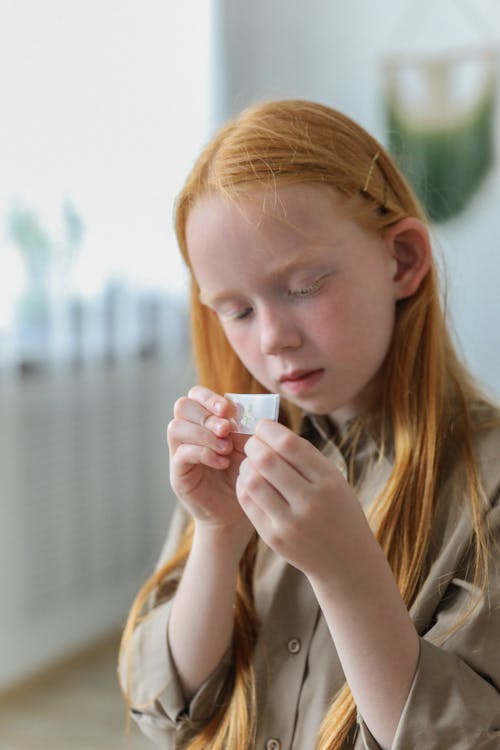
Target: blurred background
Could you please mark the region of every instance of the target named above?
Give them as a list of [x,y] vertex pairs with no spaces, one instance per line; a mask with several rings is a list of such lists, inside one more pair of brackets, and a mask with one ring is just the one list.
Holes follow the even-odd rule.
[[216,128],[246,105],[268,98],[295,97],[319,100],[352,116],[391,149],[427,207],[444,282],[450,319],[461,351],[484,389],[500,398],[499,302],[498,298],[500,175],[498,167],[498,51],[500,47],[500,6],[496,0],[306,0],[52,0],[0,0],[0,587],[0,750],[149,747],[134,731],[126,738],[123,706],[114,673],[120,628],[136,591],[152,569],[166,534],[173,501],[169,486],[165,432],[174,400],[193,383],[187,320],[187,279],[178,256],[172,223],[174,198],[195,156]]

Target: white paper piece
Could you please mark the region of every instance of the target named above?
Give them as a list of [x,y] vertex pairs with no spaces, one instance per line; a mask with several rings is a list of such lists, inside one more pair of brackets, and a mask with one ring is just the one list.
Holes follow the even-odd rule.
[[258,420],[264,418],[277,420],[279,412],[279,394],[251,394],[225,393],[224,396],[231,400],[236,405],[236,415],[233,419],[234,425],[234,432],[245,434],[254,434]]

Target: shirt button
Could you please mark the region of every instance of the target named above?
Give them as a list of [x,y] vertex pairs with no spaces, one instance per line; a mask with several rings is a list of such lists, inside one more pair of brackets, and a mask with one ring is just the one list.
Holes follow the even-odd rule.
[[291,654],[296,654],[300,651],[301,647],[301,641],[297,638],[293,638],[288,641],[288,642],[287,646],[288,650]]
[[280,750],[281,746],[281,742],[277,739],[275,738],[271,738],[267,740],[266,745],[266,750]]

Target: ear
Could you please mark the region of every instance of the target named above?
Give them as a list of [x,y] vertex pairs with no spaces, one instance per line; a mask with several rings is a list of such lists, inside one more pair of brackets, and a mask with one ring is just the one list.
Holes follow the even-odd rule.
[[384,231],[384,241],[396,263],[396,269],[393,280],[396,300],[403,299],[412,296],[418,289],[429,270],[431,262],[431,248],[429,235],[426,225],[418,219],[411,217],[406,217]]

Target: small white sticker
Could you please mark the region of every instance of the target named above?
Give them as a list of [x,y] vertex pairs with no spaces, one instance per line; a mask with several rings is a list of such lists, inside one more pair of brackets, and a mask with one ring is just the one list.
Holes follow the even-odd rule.
[[258,420],[265,418],[275,420],[277,420],[279,412],[279,394],[249,394],[225,393],[224,396],[232,401],[236,407],[236,415],[233,419],[234,425],[234,432],[246,434],[254,434]]

